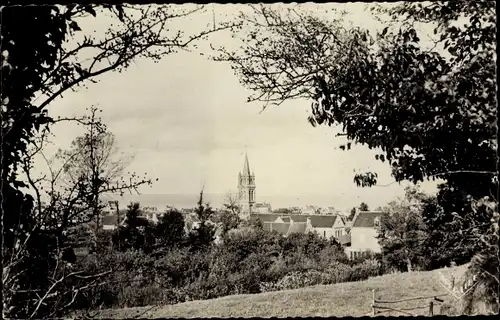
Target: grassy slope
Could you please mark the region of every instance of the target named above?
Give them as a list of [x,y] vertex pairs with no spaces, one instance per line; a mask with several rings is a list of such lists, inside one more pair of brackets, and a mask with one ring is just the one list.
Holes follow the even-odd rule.
[[[102,310],[96,318],[129,318],[190,317],[289,317],[312,316],[362,316],[371,314],[372,289],[375,289],[377,299],[391,300],[447,293],[446,289],[440,282],[441,274],[458,276],[465,271],[466,266],[455,267],[425,272],[404,273],[380,276],[364,281],[323,286],[323,285],[299,289],[250,295],[241,295],[229,296],[211,300],[194,301],[173,305],[107,310]],[[427,315],[429,300],[418,300],[397,304],[398,308],[409,308],[417,306],[424,306],[425,308],[419,310],[409,311],[413,314]],[[388,312],[381,314],[398,316],[403,314]],[[439,308],[435,302],[435,314],[439,314]]]

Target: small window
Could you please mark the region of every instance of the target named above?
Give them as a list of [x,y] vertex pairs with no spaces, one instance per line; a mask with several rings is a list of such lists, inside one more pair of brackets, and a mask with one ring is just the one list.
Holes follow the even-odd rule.
[[326,231],[324,231],[324,237],[326,237]]
[[380,220],[377,216],[374,221],[374,223],[375,227],[379,227],[380,225]]

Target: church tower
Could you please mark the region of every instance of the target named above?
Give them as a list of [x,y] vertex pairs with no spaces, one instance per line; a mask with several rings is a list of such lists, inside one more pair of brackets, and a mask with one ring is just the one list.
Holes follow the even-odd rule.
[[251,173],[247,154],[245,153],[245,157],[244,162],[243,171],[238,174],[238,188],[239,192],[238,197],[239,203],[241,210],[240,215],[245,219],[249,218],[250,213],[252,213],[252,209],[255,203],[255,174]]

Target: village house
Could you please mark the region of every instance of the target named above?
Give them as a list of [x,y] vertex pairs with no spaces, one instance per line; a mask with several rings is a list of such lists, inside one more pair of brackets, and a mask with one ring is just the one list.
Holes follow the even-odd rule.
[[343,216],[337,215],[314,215],[307,217],[307,232],[316,232],[321,236],[328,239],[332,237],[336,238],[342,245],[348,245],[350,242],[350,237],[346,230],[346,222]]
[[380,224],[380,220],[383,214],[381,211],[358,211],[354,216],[350,231],[351,245],[344,250],[350,259],[355,259],[368,253],[381,253],[381,247],[377,240],[378,232],[378,228]]
[[304,215],[294,215],[290,214],[286,215],[276,214],[250,214],[250,221],[255,222],[260,221],[265,231],[275,231],[285,236],[295,233],[302,233],[315,232],[319,235],[328,239],[334,237],[343,245],[348,245],[350,242],[350,238],[345,229],[345,219],[340,216],[326,216],[312,215],[308,216]]

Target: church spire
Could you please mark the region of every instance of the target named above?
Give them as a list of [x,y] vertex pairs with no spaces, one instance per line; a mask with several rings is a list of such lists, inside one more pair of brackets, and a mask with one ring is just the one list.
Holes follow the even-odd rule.
[[247,153],[245,150],[245,155],[244,162],[243,171],[239,173],[238,180],[239,178],[238,190],[239,188],[239,201],[241,208],[241,212],[242,218],[246,219],[251,212],[255,202],[255,176],[250,170],[249,162]]
[[249,175],[247,176],[251,175],[247,153],[245,152],[244,166],[243,169],[243,175]]

